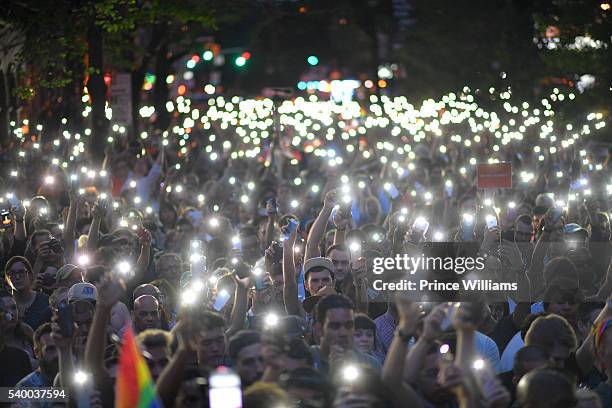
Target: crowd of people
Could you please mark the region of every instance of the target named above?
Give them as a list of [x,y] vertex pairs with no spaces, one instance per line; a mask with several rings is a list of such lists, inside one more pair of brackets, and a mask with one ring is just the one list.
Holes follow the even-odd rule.
[[[612,406],[612,256],[609,203],[612,192],[612,150],[590,142],[589,134],[603,128],[600,114],[582,115],[579,123],[567,123],[557,117],[548,99],[535,109],[525,102],[512,107],[509,91],[498,95],[503,111],[481,109],[468,88],[416,109],[403,98],[372,98],[368,107],[298,99],[275,105],[270,101],[212,98],[206,104],[181,99],[168,104],[174,113],[174,127],[165,132],[145,131],[133,138],[117,126],[109,137],[103,163],[97,166],[85,145],[89,132],[67,128],[53,136],[29,123],[15,125],[15,139],[2,146],[1,256],[4,276],[0,283],[0,387],[23,388],[60,387],[67,389],[71,406],[114,407],[120,345],[127,331],[133,332],[162,404],[167,407],[314,407],[354,408],[377,407],[602,408]],[[419,299],[401,291],[375,290],[374,260],[431,250],[433,242],[453,242],[463,255],[485,258],[484,269],[451,275],[450,280],[481,279],[516,282],[517,291],[492,293],[418,292]],[[483,191],[476,188],[476,163],[512,163],[513,188]],[[388,281],[405,279],[405,270],[390,270]],[[59,403],[23,401],[15,406],[54,406]],[[555,90],[549,99],[558,102],[563,91]]]

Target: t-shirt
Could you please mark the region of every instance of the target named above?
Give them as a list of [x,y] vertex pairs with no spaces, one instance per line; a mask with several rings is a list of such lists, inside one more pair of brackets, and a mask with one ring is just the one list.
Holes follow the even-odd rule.
[[481,332],[475,331],[476,351],[477,353],[488,361],[495,373],[500,373],[500,355],[498,347],[492,339]]
[[[36,370],[31,373],[22,379],[16,384],[16,388],[39,388],[52,387],[53,384],[38,370]],[[53,402],[39,402],[25,401],[21,401],[13,405],[13,408],[27,408],[31,407],[44,408],[50,408],[53,406]]]
[[29,358],[26,352],[17,348],[5,346],[0,351],[0,387],[13,387],[22,379],[32,372],[32,369]]
[[23,321],[31,327],[35,331],[38,327],[44,323],[51,321],[52,317],[52,313],[49,304],[49,296],[40,291],[36,293],[36,297],[33,303],[26,310],[24,314]]
[[[382,367],[378,360],[372,356],[362,353],[357,350],[353,350],[345,359],[354,361],[354,362],[368,366],[375,370],[379,375],[382,371]],[[311,352],[313,357],[313,367],[322,373],[328,375],[329,373],[329,366],[327,362],[322,361],[321,357],[320,346],[315,345],[310,347]]]
[[513,370],[513,367],[515,355],[524,345],[524,342],[521,336],[521,332],[519,330],[515,335],[510,341],[507,345],[501,356],[500,363],[500,372],[505,372]]

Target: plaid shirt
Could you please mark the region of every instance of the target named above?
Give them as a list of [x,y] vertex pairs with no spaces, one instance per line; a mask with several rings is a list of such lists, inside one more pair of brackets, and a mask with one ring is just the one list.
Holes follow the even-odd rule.
[[376,331],[377,345],[374,354],[379,361],[383,361],[387,353],[393,339],[397,324],[391,314],[387,311],[386,313],[375,319]]

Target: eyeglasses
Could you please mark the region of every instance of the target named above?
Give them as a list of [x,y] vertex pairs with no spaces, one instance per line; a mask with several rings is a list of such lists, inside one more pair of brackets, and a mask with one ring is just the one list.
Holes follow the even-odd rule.
[[28,273],[29,272],[25,269],[22,269],[18,270],[9,270],[7,273],[7,275],[11,278],[21,277],[25,277]]

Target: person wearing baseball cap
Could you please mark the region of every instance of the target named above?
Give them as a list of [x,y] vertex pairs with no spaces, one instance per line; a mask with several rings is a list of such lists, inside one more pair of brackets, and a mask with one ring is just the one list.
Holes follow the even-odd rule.
[[84,282],[79,282],[69,288],[67,295],[67,301],[72,311],[72,315],[74,322],[77,324],[79,335],[86,335],[90,327],[95,309],[95,304],[97,300],[97,290],[95,286],[90,283]]
[[79,267],[73,264],[65,264],[57,271],[56,276],[56,287],[64,287],[69,288],[78,283],[83,282],[83,270]]
[[315,257],[307,260],[304,264],[304,285],[310,296],[307,296],[302,303],[304,310],[308,313],[312,313],[317,302],[324,296],[336,293],[335,286],[335,267],[333,263],[330,259],[323,257]]

